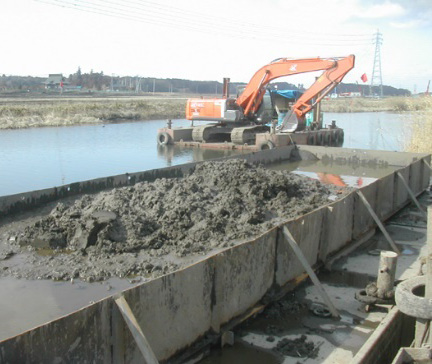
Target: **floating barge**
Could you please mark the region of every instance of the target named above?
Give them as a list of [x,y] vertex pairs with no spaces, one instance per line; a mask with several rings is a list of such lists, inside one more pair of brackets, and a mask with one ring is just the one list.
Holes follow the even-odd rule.
[[[294,288],[307,278],[306,270],[291,247],[284,232],[287,228],[311,268],[316,269],[332,262],[360,245],[373,235],[377,225],[368,205],[380,221],[385,221],[409,204],[414,196],[420,195],[429,187],[431,155],[321,147],[288,145],[284,147],[229,158],[241,158],[251,163],[268,165],[286,160],[321,160],[331,164],[352,164],[372,166],[391,165],[394,171],[336,201],[297,218],[286,221],[255,238],[206,257],[187,267],[141,284],[26,332],[0,342],[0,363],[75,362],[136,363],[145,361],[149,363],[166,362],[179,363],[197,359],[205,347],[220,340],[225,341],[228,334],[239,323],[262,310],[266,305]],[[0,197],[0,213],[5,216],[29,210],[63,198],[163,178],[178,178],[192,171],[196,164],[190,163],[178,166],[87,181],[50,189]],[[399,346],[395,339],[404,335],[403,315],[395,307],[386,318],[386,330],[376,334],[372,348],[360,350],[362,363],[382,363],[387,358],[395,356]]]
[[259,151],[263,150],[283,147],[296,144],[297,145],[333,146],[338,147],[343,144],[344,137],[344,133],[343,129],[339,128],[334,125],[324,129],[297,132],[293,133],[257,133],[255,143],[251,144],[237,144],[226,141],[222,142],[210,141],[198,142],[193,140],[193,127],[187,128],[174,128],[168,127],[159,129],[157,138],[160,145],[172,144],[182,146],[215,149],[225,149],[242,150]]

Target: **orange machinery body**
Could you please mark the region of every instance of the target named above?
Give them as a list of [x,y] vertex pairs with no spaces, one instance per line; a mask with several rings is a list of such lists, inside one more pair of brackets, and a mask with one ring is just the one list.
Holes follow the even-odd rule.
[[[284,58],[276,60],[258,70],[247,85],[243,92],[236,100],[224,98],[200,99],[188,99],[186,107],[186,118],[190,120],[204,120],[242,122],[257,122],[256,118],[256,114],[260,106],[266,90],[266,85],[275,79],[285,76],[315,71],[324,70],[323,74],[319,77],[311,87],[305,91],[292,107],[293,112],[299,120],[304,119],[306,113],[313,109],[314,106],[338,84],[342,81],[343,77],[354,67],[355,58],[354,54],[347,57],[335,58],[322,58],[300,59],[296,60]],[[310,102],[315,99],[314,105]]]
[[233,110],[233,106],[235,103],[235,99],[225,98],[213,98],[205,99],[188,99],[186,106],[186,118],[189,120],[199,120],[216,121],[237,122],[243,117],[243,113],[238,108]]
[[188,99],[187,103],[186,112],[186,118],[191,121],[194,117],[207,118],[219,118],[223,117],[223,109],[225,108],[226,100],[214,98],[208,99]]

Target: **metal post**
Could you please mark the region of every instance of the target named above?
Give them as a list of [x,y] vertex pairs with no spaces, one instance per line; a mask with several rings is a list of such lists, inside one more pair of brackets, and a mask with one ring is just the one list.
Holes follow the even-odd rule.
[[380,298],[386,299],[390,298],[393,294],[395,275],[398,255],[394,252],[390,251],[381,251],[380,256],[380,260],[378,273],[377,280],[377,296]]
[[230,79],[231,78],[223,78],[223,92],[222,97],[225,98],[229,98]]
[[424,159],[422,159],[426,166],[432,171],[432,168],[430,164]]
[[378,217],[373,210],[371,206],[363,194],[360,190],[356,190],[358,195],[365,205],[375,222],[378,226],[383,234],[386,238],[395,253],[400,254],[400,251],[391,237]]
[[[425,298],[432,299],[432,206],[429,206],[427,216],[427,248],[426,271],[425,294]],[[415,347],[420,348],[425,342],[426,335],[429,330],[429,337],[427,341],[428,345],[432,345],[432,337],[430,329],[430,321],[426,319],[418,318],[416,319],[415,336]]]
[[[431,299],[432,297],[432,206],[429,206],[427,213],[427,251],[426,272],[425,295],[425,297]],[[432,348],[432,336],[430,326],[430,320],[429,323],[429,338],[428,343]]]
[[301,263],[320,294],[323,299],[325,303],[328,307],[333,317],[340,318],[340,315],[327,294],[324,289],[314,271],[308,262],[302,251],[300,249],[297,243],[288,229],[285,225],[283,228],[283,233],[290,246]]
[[133,337],[147,364],[157,364],[159,363],[156,357],[140,327],[130,307],[127,302],[123,296],[119,296],[118,298],[115,298],[115,302],[117,305],[126,323],[130,330]]
[[400,179],[407,190],[408,193],[410,197],[422,214],[426,219],[427,216],[425,212],[421,206],[413,192],[400,172],[397,172],[397,174]]

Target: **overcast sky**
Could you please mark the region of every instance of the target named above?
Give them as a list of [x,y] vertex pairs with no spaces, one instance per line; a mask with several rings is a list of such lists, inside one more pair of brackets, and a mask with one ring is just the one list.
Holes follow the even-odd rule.
[[[299,58],[356,55],[356,67],[345,77],[344,82],[361,82],[360,77],[364,72],[371,80],[375,48],[375,34],[378,28],[382,36],[381,56],[383,83],[413,91],[424,92],[432,73],[432,0],[235,0],[1,0],[0,23],[1,52],[0,57],[0,74],[46,76],[50,73],[62,73],[67,76],[81,67],[83,72],[93,71],[108,74],[166,78],[183,78],[197,80],[219,80],[228,76],[233,81],[247,82],[260,67],[279,57]],[[288,82],[311,84],[313,74],[286,78]]]

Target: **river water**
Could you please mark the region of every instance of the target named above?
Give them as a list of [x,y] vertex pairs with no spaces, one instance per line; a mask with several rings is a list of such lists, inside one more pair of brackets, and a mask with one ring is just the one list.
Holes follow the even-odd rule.
[[[62,127],[50,127],[0,131],[0,196],[47,188],[95,178],[134,172],[226,156],[237,152],[230,151],[172,147],[168,148],[158,148],[156,141],[157,130],[166,125],[166,120],[149,121]],[[328,113],[324,115],[325,124],[330,124],[332,120],[336,120],[338,125],[345,129],[345,141],[343,147],[383,150],[401,151],[410,134],[406,129],[409,124],[401,114],[379,112],[381,113]],[[174,126],[188,126],[189,122],[185,120],[174,120]]]

